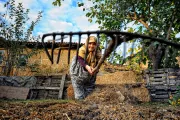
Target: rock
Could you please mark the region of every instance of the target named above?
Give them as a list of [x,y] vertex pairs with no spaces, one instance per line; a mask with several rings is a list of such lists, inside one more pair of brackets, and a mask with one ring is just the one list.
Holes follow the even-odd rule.
[[89,109],[91,110],[98,109],[98,105],[96,104],[94,104],[90,106]]
[[118,96],[118,100],[121,102],[123,102],[125,99],[124,95],[119,91],[116,92],[116,93]]
[[37,79],[36,77],[32,76],[11,76],[13,77],[0,76],[0,85],[3,86],[8,86],[21,87],[25,87],[30,88],[34,86],[35,86]]
[[29,116],[30,115],[29,111],[25,110],[24,113],[25,116]]

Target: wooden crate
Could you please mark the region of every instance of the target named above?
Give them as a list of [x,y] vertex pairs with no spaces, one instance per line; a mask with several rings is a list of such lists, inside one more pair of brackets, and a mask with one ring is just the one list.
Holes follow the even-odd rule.
[[36,86],[30,89],[30,93],[28,98],[31,99],[61,99],[65,98],[66,92],[66,90],[69,84],[71,83],[66,74],[62,75],[46,76],[36,76],[37,78]]
[[177,90],[177,87],[180,86],[180,69],[167,68],[165,69],[159,69],[155,71],[151,70],[146,70],[145,73],[147,85],[147,87],[149,91],[151,97],[151,101],[163,101],[167,102],[170,96],[175,94]]

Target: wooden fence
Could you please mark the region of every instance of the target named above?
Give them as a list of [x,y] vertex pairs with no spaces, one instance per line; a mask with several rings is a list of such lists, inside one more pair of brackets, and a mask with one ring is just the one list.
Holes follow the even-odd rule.
[[31,88],[30,91],[28,98],[31,99],[63,99],[67,97],[67,90],[66,90],[69,84],[71,83],[66,74],[62,75],[58,75],[48,76],[35,76],[37,79],[36,86]]
[[146,70],[145,73],[146,77],[147,87],[149,91],[151,99],[151,101],[162,102],[167,102],[170,96],[176,94],[176,93],[178,89],[177,87],[180,86],[180,69],[167,68],[165,69],[159,69],[154,71],[152,70]]

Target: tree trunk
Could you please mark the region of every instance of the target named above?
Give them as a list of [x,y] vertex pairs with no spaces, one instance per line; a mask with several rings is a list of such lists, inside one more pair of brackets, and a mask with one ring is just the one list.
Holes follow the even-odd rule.
[[150,58],[152,62],[152,66],[153,70],[156,70],[160,68],[161,62],[164,55],[164,48],[161,44],[155,45],[154,46],[154,42],[153,41],[150,45],[149,50],[149,58]]

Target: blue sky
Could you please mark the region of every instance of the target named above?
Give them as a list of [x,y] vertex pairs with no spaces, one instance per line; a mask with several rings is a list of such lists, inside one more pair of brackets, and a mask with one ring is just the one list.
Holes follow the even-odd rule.
[[[38,14],[38,11],[43,11],[42,17],[39,23],[35,28],[33,33],[35,36],[39,35],[41,36],[46,33],[59,32],[67,32],[74,31],[72,32],[81,31],[86,31],[99,30],[98,28],[98,24],[93,22],[94,23],[89,23],[88,19],[85,15],[85,12],[83,12],[83,8],[82,7],[78,7],[76,3],[79,1],[77,0],[66,0],[62,1],[62,5],[61,7],[53,6],[52,4],[53,0],[15,0],[16,4],[19,3],[23,3],[23,6],[28,9],[30,9],[30,13],[29,16],[31,21],[36,19]],[[6,0],[0,0],[0,10],[1,12],[5,11],[4,7],[3,6]],[[92,5],[92,3],[87,0],[78,0],[84,2],[86,7],[88,7]]]

